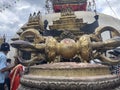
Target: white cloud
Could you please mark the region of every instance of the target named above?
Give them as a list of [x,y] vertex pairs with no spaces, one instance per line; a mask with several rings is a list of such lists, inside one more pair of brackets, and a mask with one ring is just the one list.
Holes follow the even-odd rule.
[[120,6],[120,0],[96,0],[96,4],[98,12],[99,12],[112,16],[120,19],[120,14],[119,10]]
[[6,24],[12,24],[18,22],[19,22],[19,16],[18,16],[14,13],[9,10],[5,10],[7,11],[4,11],[4,13],[0,13],[0,18],[1,16],[0,22]]
[[23,6],[16,8],[19,10],[27,9],[31,7],[28,5],[27,6]]

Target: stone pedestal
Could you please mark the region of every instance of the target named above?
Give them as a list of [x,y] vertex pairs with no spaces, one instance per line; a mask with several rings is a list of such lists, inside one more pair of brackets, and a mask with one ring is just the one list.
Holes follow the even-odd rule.
[[30,71],[28,75],[24,75],[21,79],[21,84],[19,88],[19,90],[118,90],[114,88],[118,88],[120,85],[120,77],[116,75],[111,75],[108,67],[103,65],[90,64],[82,63],[75,63],[72,62],[68,63],[59,63],[47,64],[35,66],[30,67]]

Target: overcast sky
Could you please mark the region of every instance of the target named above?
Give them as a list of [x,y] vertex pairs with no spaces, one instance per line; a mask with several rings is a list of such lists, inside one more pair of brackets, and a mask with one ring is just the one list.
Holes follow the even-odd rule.
[[[41,11],[44,15],[45,13],[45,0],[0,0],[0,9],[3,9],[4,5],[12,5],[8,8],[7,8],[1,12],[0,13],[0,35],[1,37],[4,33],[9,39],[13,37],[14,34],[15,36],[16,31],[18,31],[21,26],[27,22],[30,12],[31,13]],[[119,18],[120,20],[120,0],[94,0],[96,1],[97,11],[98,12],[113,16],[114,17]]]

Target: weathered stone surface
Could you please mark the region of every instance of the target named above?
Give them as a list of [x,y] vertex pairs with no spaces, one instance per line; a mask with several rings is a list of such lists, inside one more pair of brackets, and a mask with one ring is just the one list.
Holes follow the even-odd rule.
[[66,78],[68,77],[51,77],[37,76],[28,75],[24,76],[21,80],[21,85],[19,89],[20,90],[110,90],[110,89],[114,90],[114,88],[116,88],[115,90],[117,90],[116,86],[117,88],[120,84],[120,78],[116,76],[110,75],[106,76],[92,77],[81,77],[77,78],[73,77],[69,78],[70,77]]
[[[110,69],[106,66],[102,65],[91,64],[85,63],[78,63],[70,62],[68,63],[57,63],[49,64],[34,66],[30,67],[30,73],[28,75],[24,75],[21,79],[21,84],[19,88],[19,90],[117,90],[119,88],[120,82],[120,77],[116,75],[110,75],[110,73],[109,72],[107,73],[106,74],[103,72],[101,71],[105,69],[109,71],[109,70]],[[79,73],[83,73],[83,72],[87,72],[88,73],[84,74],[86,76],[82,76],[83,75]],[[56,71],[53,73],[51,73],[53,69],[54,70]],[[73,72],[76,71],[79,72],[77,73]],[[63,73],[62,70],[65,70]],[[37,70],[36,71],[36,72],[33,71]],[[101,73],[102,73],[102,75],[100,74]],[[71,70],[72,72],[70,72]],[[59,71],[59,75],[58,73]],[[62,75],[61,73],[62,71]],[[68,76],[66,76],[67,74]],[[81,76],[79,76],[80,74]],[[98,68],[100,69],[97,69]],[[68,74],[69,72],[69,75]],[[92,74],[93,73],[95,74]]]
[[58,76],[73,77],[77,77],[92,76],[107,75],[111,74],[110,73],[109,68],[107,66],[94,64],[84,63],[67,62],[61,62],[59,63],[55,63],[40,65],[30,67],[29,74],[33,75],[48,76]]

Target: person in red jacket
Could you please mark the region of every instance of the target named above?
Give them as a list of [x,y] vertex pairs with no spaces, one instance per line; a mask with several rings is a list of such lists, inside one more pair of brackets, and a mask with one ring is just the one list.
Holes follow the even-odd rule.
[[[17,64],[11,71],[9,75],[10,79],[10,90],[17,90],[19,86],[20,82],[20,79],[23,74],[24,69],[23,71],[24,68],[23,65],[22,66],[19,62],[19,60],[15,60],[15,64]],[[17,59],[16,56],[15,59]]]

